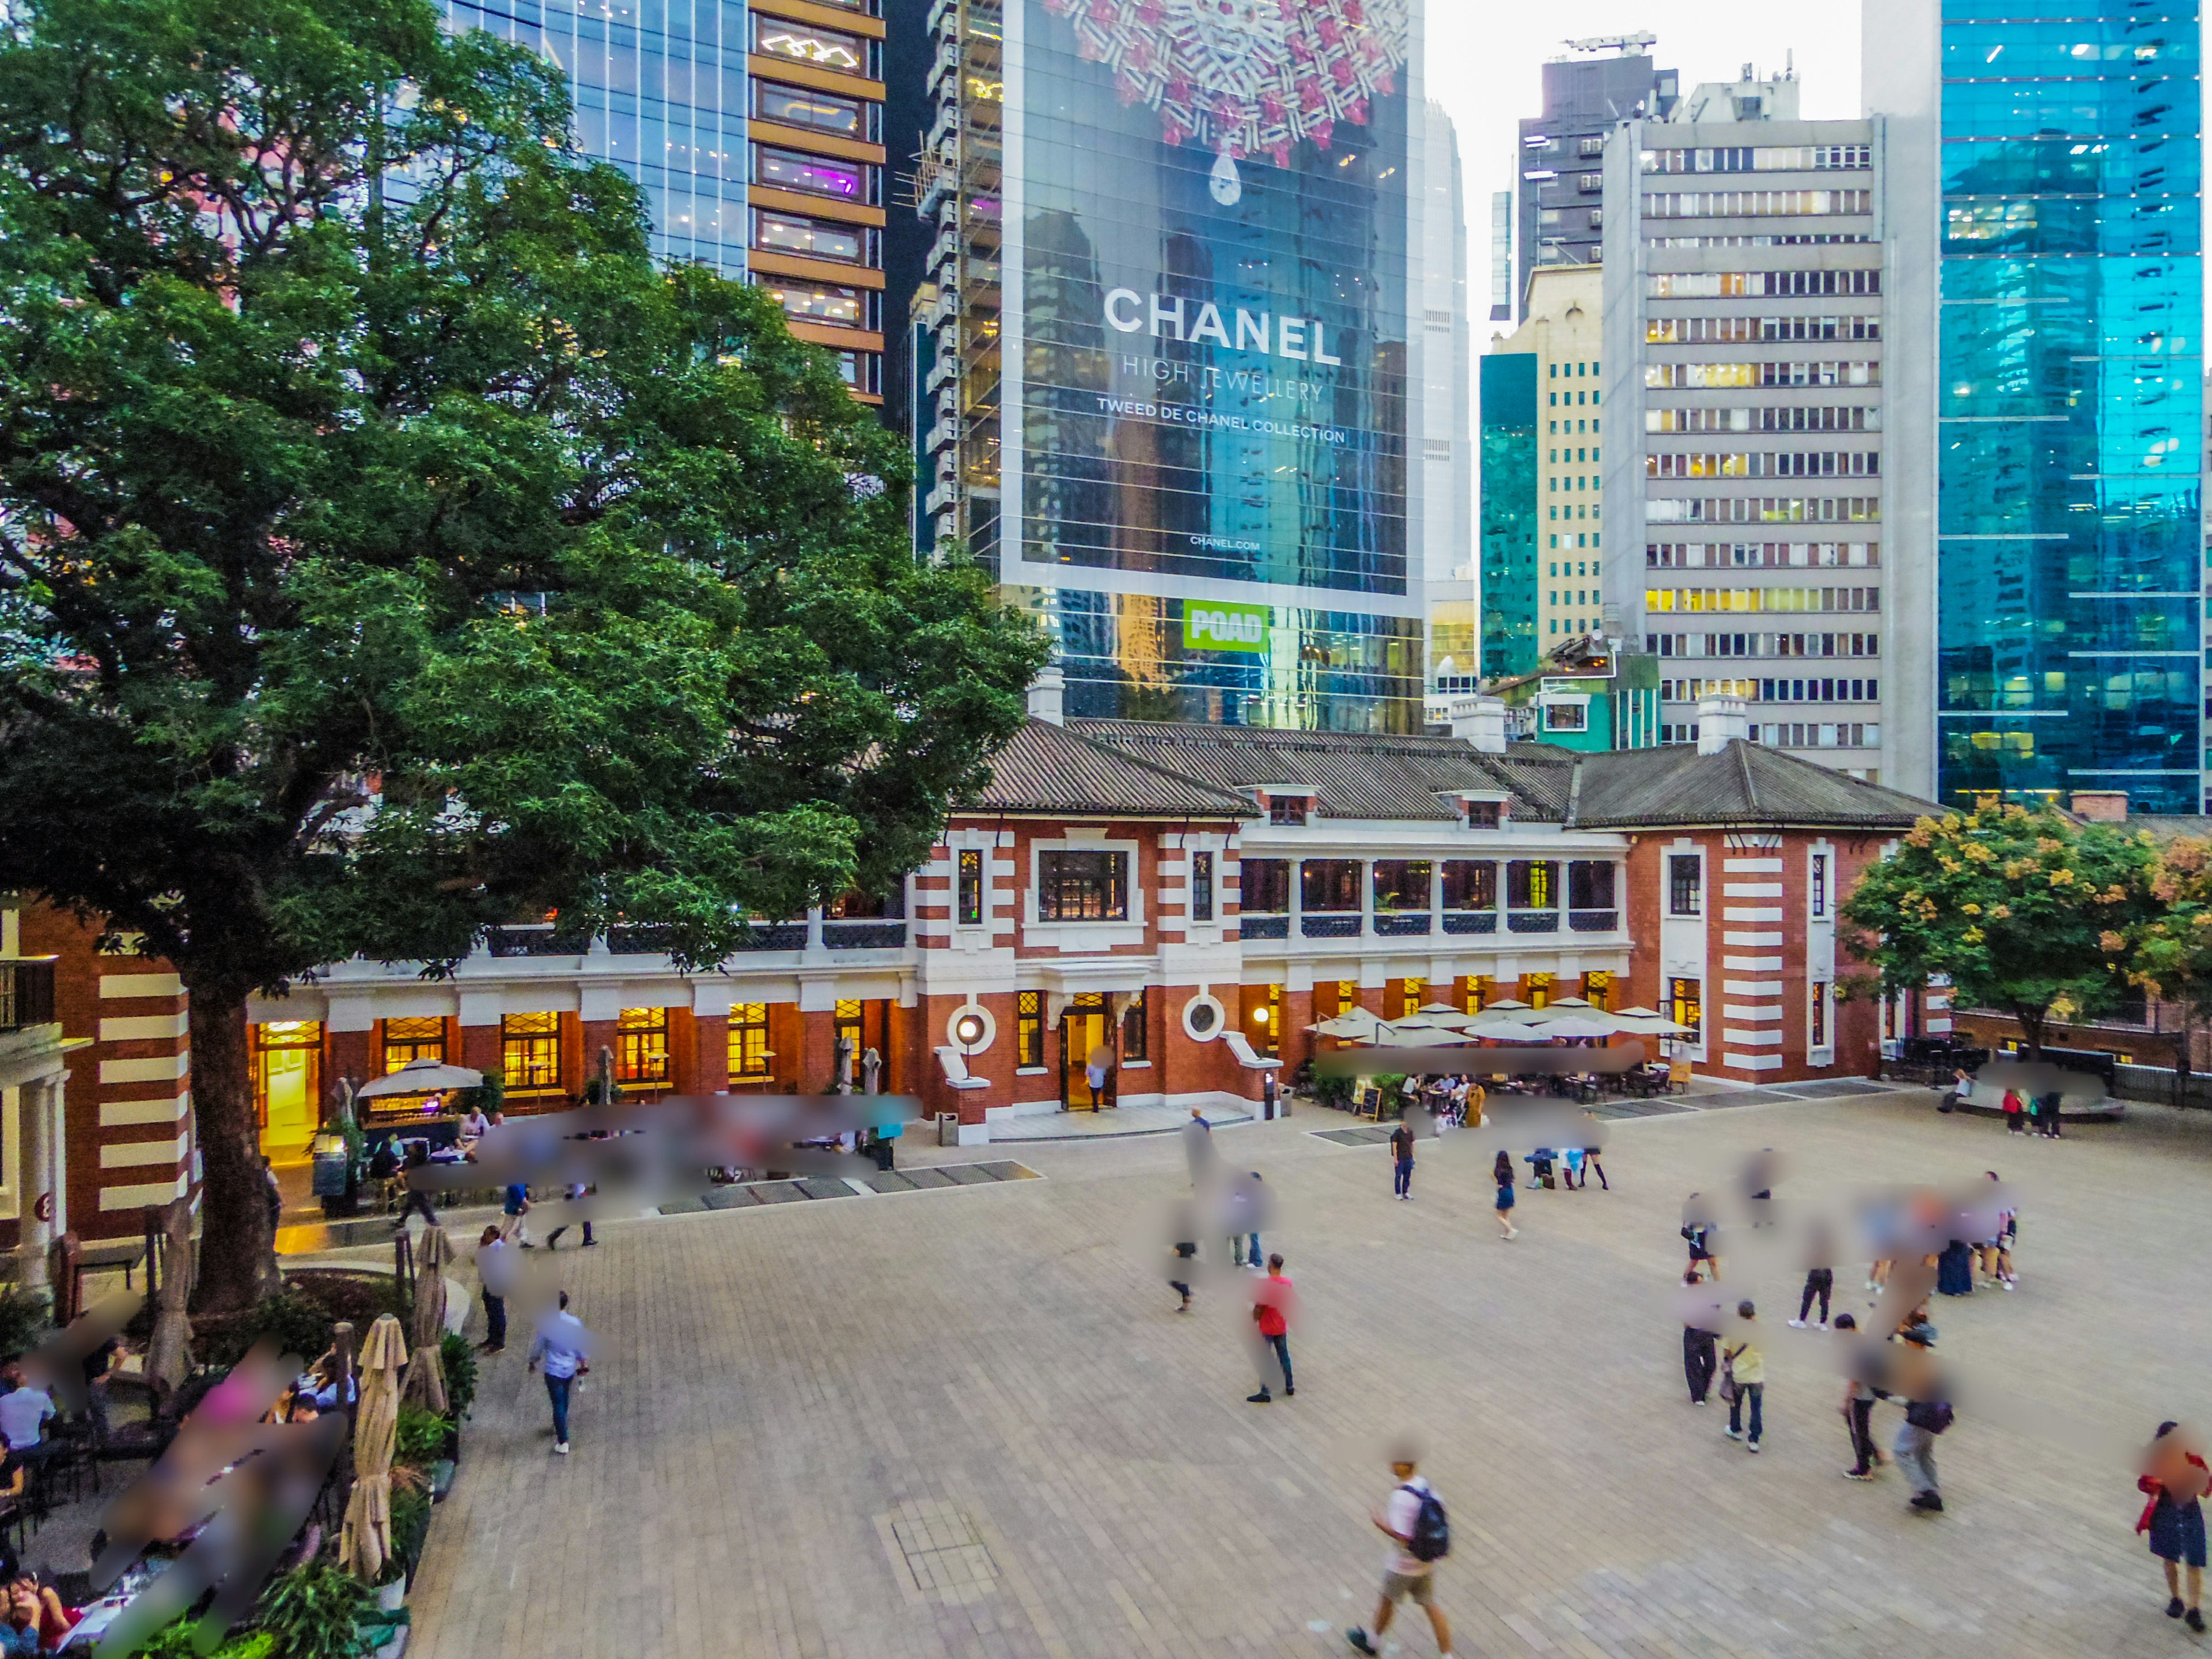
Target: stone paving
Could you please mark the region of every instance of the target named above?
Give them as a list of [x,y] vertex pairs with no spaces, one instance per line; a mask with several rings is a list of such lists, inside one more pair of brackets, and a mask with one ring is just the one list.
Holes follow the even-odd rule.
[[[1393,1203],[1384,1151],[1318,1137],[1344,1120],[1310,1109],[1218,1141],[1225,1158],[1265,1171],[1304,1310],[1292,1341],[1298,1396],[1255,1407],[1242,1305],[1218,1279],[1179,1317],[1156,1229],[1182,1185],[1180,1143],[1166,1135],[1021,1148],[1036,1178],[606,1224],[600,1249],[535,1260],[562,1279],[602,1347],[574,1413],[574,1455],[551,1457],[544,1395],[517,1346],[489,1362],[455,1494],[441,1508],[413,1599],[416,1659],[587,1656],[1311,1656],[1343,1653],[1341,1626],[1367,1616],[1382,1547],[1366,1516],[1386,1495],[1382,1444],[1413,1431],[1453,1515],[1456,1545],[1437,1582],[1462,1656],[2165,1655],[2203,1645],[2165,1617],[2156,1566],[2130,1528],[2139,1504],[2126,1452],[2164,1415],[2212,1419],[2212,1325],[2203,1314],[2212,1221],[2212,1118],[2139,1108],[2130,1121],[2026,1144],[1913,1091],[1822,1100],[1765,1099],[1615,1123],[1606,1159],[1613,1189],[1525,1194],[1517,1242],[1496,1237],[1486,1170],[1444,1145],[1424,1151],[1412,1204]],[[1940,1444],[1948,1513],[1910,1515],[1897,1477],[1854,1485],[1820,1337],[1779,1328],[1796,1306],[1795,1273],[1746,1283],[1771,1328],[1766,1450],[1755,1459],[1722,1436],[1724,1413],[1686,1404],[1673,1305],[1680,1200],[1770,1145],[1793,1159],[1784,1200],[1890,1180],[1971,1180],[1994,1164],[2022,1194],[2020,1292],[1937,1302],[1944,1354],[1999,1379],[2013,1424],[1969,1411]],[[1425,1624],[1400,1624],[1405,1654],[1435,1651]]]

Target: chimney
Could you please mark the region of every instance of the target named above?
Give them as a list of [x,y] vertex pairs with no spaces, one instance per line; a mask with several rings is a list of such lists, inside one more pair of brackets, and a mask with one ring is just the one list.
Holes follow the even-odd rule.
[[1449,735],[1466,740],[1479,752],[1502,754],[1506,750],[1505,705],[1498,699],[1484,696],[1454,699],[1449,706]]
[[1056,664],[1048,664],[1040,671],[1030,687],[1027,695],[1027,712],[1030,717],[1058,726],[1064,723],[1064,701],[1065,682],[1063,672]]
[[2070,809],[2075,817],[2090,822],[2105,823],[2124,823],[2128,816],[2129,797],[2125,791],[2095,791],[2075,790],[2070,796]]
[[1698,751],[1702,756],[1723,752],[1733,740],[1748,740],[1750,734],[1747,704],[1741,696],[1714,694],[1701,698],[1698,705]]

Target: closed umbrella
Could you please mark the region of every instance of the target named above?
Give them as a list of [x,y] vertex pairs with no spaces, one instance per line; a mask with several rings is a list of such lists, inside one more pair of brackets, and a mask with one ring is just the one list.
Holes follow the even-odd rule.
[[403,1386],[403,1396],[442,1415],[448,1409],[442,1363],[441,1344],[447,1319],[446,1264],[453,1259],[453,1249],[441,1226],[427,1228],[420,1239],[415,1296],[410,1316],[409,1338],[413,1349]]
[[362,1085],[356,1092],[356,1098],[425,1094],[446,1091],[479,1088],[484,1084],[482,1072],[449,1064],[439,1060],[426,1058],[414,1060],[392,1073]]
[[407,1358],[406,1335],[395,1316],[381,1315],[371,1328],[362,1352],[355,1430],[356,1481],[349,1501],[340,1542],[340,1562],[365,1583],[374,1583],[391,1555],[391,1473],[395,1449],[400,1370]]

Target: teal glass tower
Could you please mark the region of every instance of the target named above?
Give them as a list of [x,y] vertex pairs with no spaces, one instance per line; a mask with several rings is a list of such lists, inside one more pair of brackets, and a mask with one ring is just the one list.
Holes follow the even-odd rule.
[[1935,797],[1948,805],[1990,791],[2069,800],[2075,791],[2124,792],[2134,811],[2197,813],[2201,808],[2203,308],[2198,8],[2171,0],[1940,0],[1940,93],[1933,127],[1940,194],[1934,402]]
[[1530,672],[1538,664],[1537,608],[1538,566],[1537,385],[1538,356],[1532,351],[1493,352],[1480,358],[1480,672],[1487,678]]

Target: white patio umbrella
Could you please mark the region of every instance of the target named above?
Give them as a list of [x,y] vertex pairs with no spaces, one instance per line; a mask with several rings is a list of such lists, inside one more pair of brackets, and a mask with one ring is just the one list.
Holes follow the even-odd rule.
[[1546,1036],[1564,1038],[1601,1038],[1612,1036],[1617,1028],[1613,1023],[1571,1015],[1542,1022],[1538,1029]]
[[1433,1010],[1425,1008],[1419,1012],[1388,1023],[1391,1029],[1399,1030],[1415,1030],[1456,1031],[1465,1027],[1471,1017],[1449,1009]]
[[1363,1008],[1354,1008],[1307,1027],[1309,1032],[1346,1040],[1371,1039],[1382,1024],[1378,1016]]
[[1453,1005],[1432,1002],[1428,1004],[1421,1005],[1418,1012],[1424,1015],[1448,1015],[1464,1019],[1468,1017],[1463,1010]]
[[1426,1026],[1405,1027],[1401,1023],[1382,1026],[1374,1039],[1374,1046],[1394,1048],[1419,1048],[1459,1045],[1469,1042],[1468,1038],[1456,1031]]
[[1626,1034],[1666,1036],[1687,1035],[1692,1029],[1654,1012],[1632,1010],[1612,1016],[1614,1029]]
[[436,1059],[424,1058],[415,1060],[383,1077],[372,1080],[357,1090],[356,1098],[387,1096],[405,1096],[481,1087],[484,1079],[480,1071],[449,1064]]
[[1528,1010],[1532,1006],[1524,1001],[1509,998],[1490,1000],[1486,1003],[1485,1012],[1493,1010],[1522,1011]]
[[1612,1011],[1617,1017],[1627,1018],[1656,1018],[1661,1017],[1657,1010],[1638,1006]]
[[1556,1008],[1579,1009],[1589,1009],[1594,1006],[1583,999],[1571,996],[1552,999],[1547,1006]]
[[1498,1042],[1541,1042],[1553,1035],[1547,1029],[1505,1018],[1482,1018],[1467,1027],[1467,1036]]

